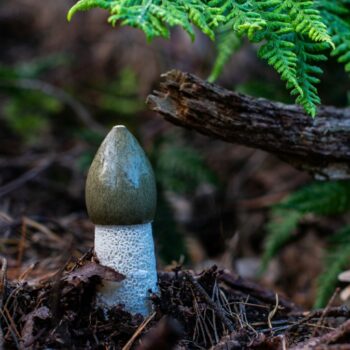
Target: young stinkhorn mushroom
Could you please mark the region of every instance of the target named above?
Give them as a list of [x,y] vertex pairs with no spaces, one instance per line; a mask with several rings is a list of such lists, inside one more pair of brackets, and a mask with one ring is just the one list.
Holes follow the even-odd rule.
[[106,309],[122,303],[130,313],[140,313],[145,316],[149,314],[151,310],[148,291],[157,292],[157,275],[151,224],[154,217],[156,206],[156,188],[153,170],[144,152],[133,135],[129,132],[125,126],[115,126],[106,137],[97,152],[88,173],[86,185],[86,203],[89,216],[95,226],[95,253],[101,264],[112,268],[126,276],[122,282],[104,282],[98,293],[98,301]]

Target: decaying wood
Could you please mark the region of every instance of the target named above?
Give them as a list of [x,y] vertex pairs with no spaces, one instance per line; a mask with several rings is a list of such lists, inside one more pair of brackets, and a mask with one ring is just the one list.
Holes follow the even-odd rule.
[[293,105],[287,105],[259,98],[255,98],[230,91],[217,85],[208,83],[193,75],[174,70],[162,75],[163,79],[159,90],[148,97],[147,103],[151,109],[158,112],[171,122],[187,128],[194,129],[203,134],[227,141],[265,150],[274,154],[298,168],[305,170],[313,174],[316,178],[337,180],[342,179],[350,179],[350,108],[340,108],[321,106],[315,119],[306,115],[300,107]]

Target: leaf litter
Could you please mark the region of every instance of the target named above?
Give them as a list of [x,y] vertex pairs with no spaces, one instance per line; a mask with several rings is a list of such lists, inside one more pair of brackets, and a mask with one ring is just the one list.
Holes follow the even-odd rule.
[[307,311],[301,309],[283,297],[228,272],[220,270],[214,266],[199,274],[177,267],[170,271],[159,272],[160,295],[150,294],[155,310],[146,320],[140,315],[132,315],[118,305],[110,309],[106,314],[96,303],[95,298],[97,286],[104,280],[121,281],[126,277],[99,264],[91,250],[78,259],[73,257],[55,274],[48,275],[47,279],[34,284],[24,281],[6,280],[6,259],[2,257],[1,287],[0,338],[2,349],[13,349],[130,349],[232,349],[349,349],[350,337],[350,310],[346,307],[329,307],[325,310]]

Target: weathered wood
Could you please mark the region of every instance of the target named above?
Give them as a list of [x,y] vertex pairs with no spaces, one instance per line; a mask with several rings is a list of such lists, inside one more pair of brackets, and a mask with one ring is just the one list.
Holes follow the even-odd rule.
[[274,102],[260,98],[255,98],[227,90],[217,85],[208,83],[193,75],[174,70],[162,75],[163,80],[159,90],[148,97],[147,102],[151,109],[160,113],[164,118],[173,123],[225,141],[244,145],[265,150],[274,154],[298,168],[309,172],[319,179],[350,179],[350,108],[340,108],[321,106],[315,119],[306,115],[300,107]]

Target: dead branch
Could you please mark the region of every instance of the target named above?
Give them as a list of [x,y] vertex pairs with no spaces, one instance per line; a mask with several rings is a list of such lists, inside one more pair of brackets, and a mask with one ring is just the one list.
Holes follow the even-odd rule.
[[274,154],[298,168],[309,172],[319,179],[350,179],[350,109],[323,106],[319,108],[317,117],[313,119],[305,114],[300,107],[293,105],[287,105],[259,98],[255,98],[230,91],[217,85],[208,83],[193,75],[174,70],[164,73],[160,89],[148,97],[147,102],[149,107],[153,110],[160,113],[164,118],[173,123],[225,141],[244,145],[265,150]]

